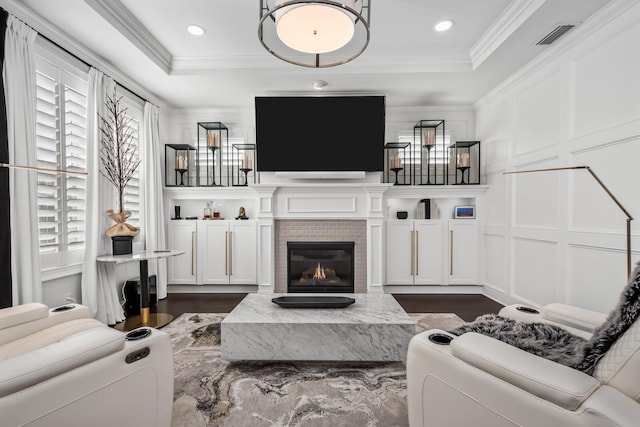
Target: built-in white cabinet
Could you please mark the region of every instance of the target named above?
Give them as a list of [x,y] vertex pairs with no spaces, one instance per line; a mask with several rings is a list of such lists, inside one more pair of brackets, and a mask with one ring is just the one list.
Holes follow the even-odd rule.
[[169,248],[184,250],[186,255],[182,257],[174,257],[168,260],[169,284],[180,285],[233,285],[256,284],[257,280],[257,224],[255,220],[175,220],[169,222],[168,227]]
[[449,250],[448,259],[448,284],[461,285],[473,285],[478,284],[478,227],[475,219],[452,219],[448,221],[448,246]]
[[[481,238],[479,220],[484,211],[483,204],[484,195],[489,187],[480,185],[445,185],[441,186],[393,186],[384,193],[387,210],[385,217],[386,238],[385,253],[386,259],[385,286],[390,286],[389,292],[414,292],[406,286],[413,286],[417,292],[429,292],[429,285],[450,286],[452,291],[464,291],[466,286],[476,286],[481,284],[479,271]],[[468,217],[456,218],[457,208],[475,206]],[[426,215],[430,219],[420,219]],[[435,292],[443,292],[432,287]]]
[[387,248],[387,285],[437,285],[442,284],[442,222],[438,220],[388,220],[386,226]]
[[199,266],[198,270],[200,283],[210,285],[234,285],[255,284],[257,280],[257,226],[255,220],[223,220],[217,221],[201,221],[200,230],[202,237],[199,241],[200,247]]
[[171,249],[183,250],[185,254],[181,256],[173,257],[168,258],[168,283],[173,284],[190,285],[197,284],[197,221],[193,220],[176,220],[170,222],[168,228],[168,244]]

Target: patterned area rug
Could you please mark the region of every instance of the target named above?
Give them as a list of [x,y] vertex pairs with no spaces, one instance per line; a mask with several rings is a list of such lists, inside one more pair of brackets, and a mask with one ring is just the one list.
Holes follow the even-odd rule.
[[[162,329],[171,336],[174,351],[175,393],[172,427],[214,426],[219,427],[361,427],[408,427],[405,364],[400,362],[229,362],[220,358],[220,323],[226,314],[219,313],[185,313]],[[435,328],[448,330],[461,325],[463,321],[453,313],[427,314],[409,314],[417,323],[417,332]]]

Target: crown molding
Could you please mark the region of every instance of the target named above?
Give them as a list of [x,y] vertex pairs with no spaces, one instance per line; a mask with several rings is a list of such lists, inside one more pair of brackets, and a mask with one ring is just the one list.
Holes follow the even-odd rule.
[[470,50],[470,55],[473,71],[481,64],[495,51],[544,4],[546,0],[516,0],[511,2],[483,35],[478,40]]
[[72,55],[77,57],[81,61],[88,63],[92,66],[110,76],[115,80],[125,86],[154,104],[162,108],[169,108],[169,105],[162,99],[153,94],[147,89],[139,84],[117,68],[99,57],[94,53],[79,42],[71,37],[59,28],[55,26],[27,6],[17,0],[0,0],[0,6],[34,29],[37,33],[44,36],[67,51]]
[[119,0],[83,0],[87,4],[115,28],[132,43],[146,56],[163,70],[168,75],[171,71],[172,55],[144,26]]

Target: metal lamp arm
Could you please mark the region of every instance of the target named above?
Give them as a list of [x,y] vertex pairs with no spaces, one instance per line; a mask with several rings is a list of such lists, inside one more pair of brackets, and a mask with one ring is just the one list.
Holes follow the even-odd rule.
[[588,171],[590,174],[597,182],[626,216],[626,235],[627,243],[626,241],[627,269],[627,276],[631,278],[631,222],[634,218],[630,214],[589,166],[573,166],[571,167],[567,167],[549,168],[517,171],[503,172],[504,175],[513,174],[517,174],[537,172],[568,170],[584,169]]

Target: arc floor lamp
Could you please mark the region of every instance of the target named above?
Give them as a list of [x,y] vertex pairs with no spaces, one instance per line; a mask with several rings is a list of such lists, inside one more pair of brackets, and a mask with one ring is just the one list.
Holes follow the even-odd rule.
[[627,277],[631,278],[631,221],[634,219],[618,200],[589,166],[573,166],[569,167],[562,167],[528,170],[503,172],[504,175],[529,173],[538,172],[543,172],[567,170],[587,170],[590,174],[597,182],[626,216],[626,247],[627,269]]

